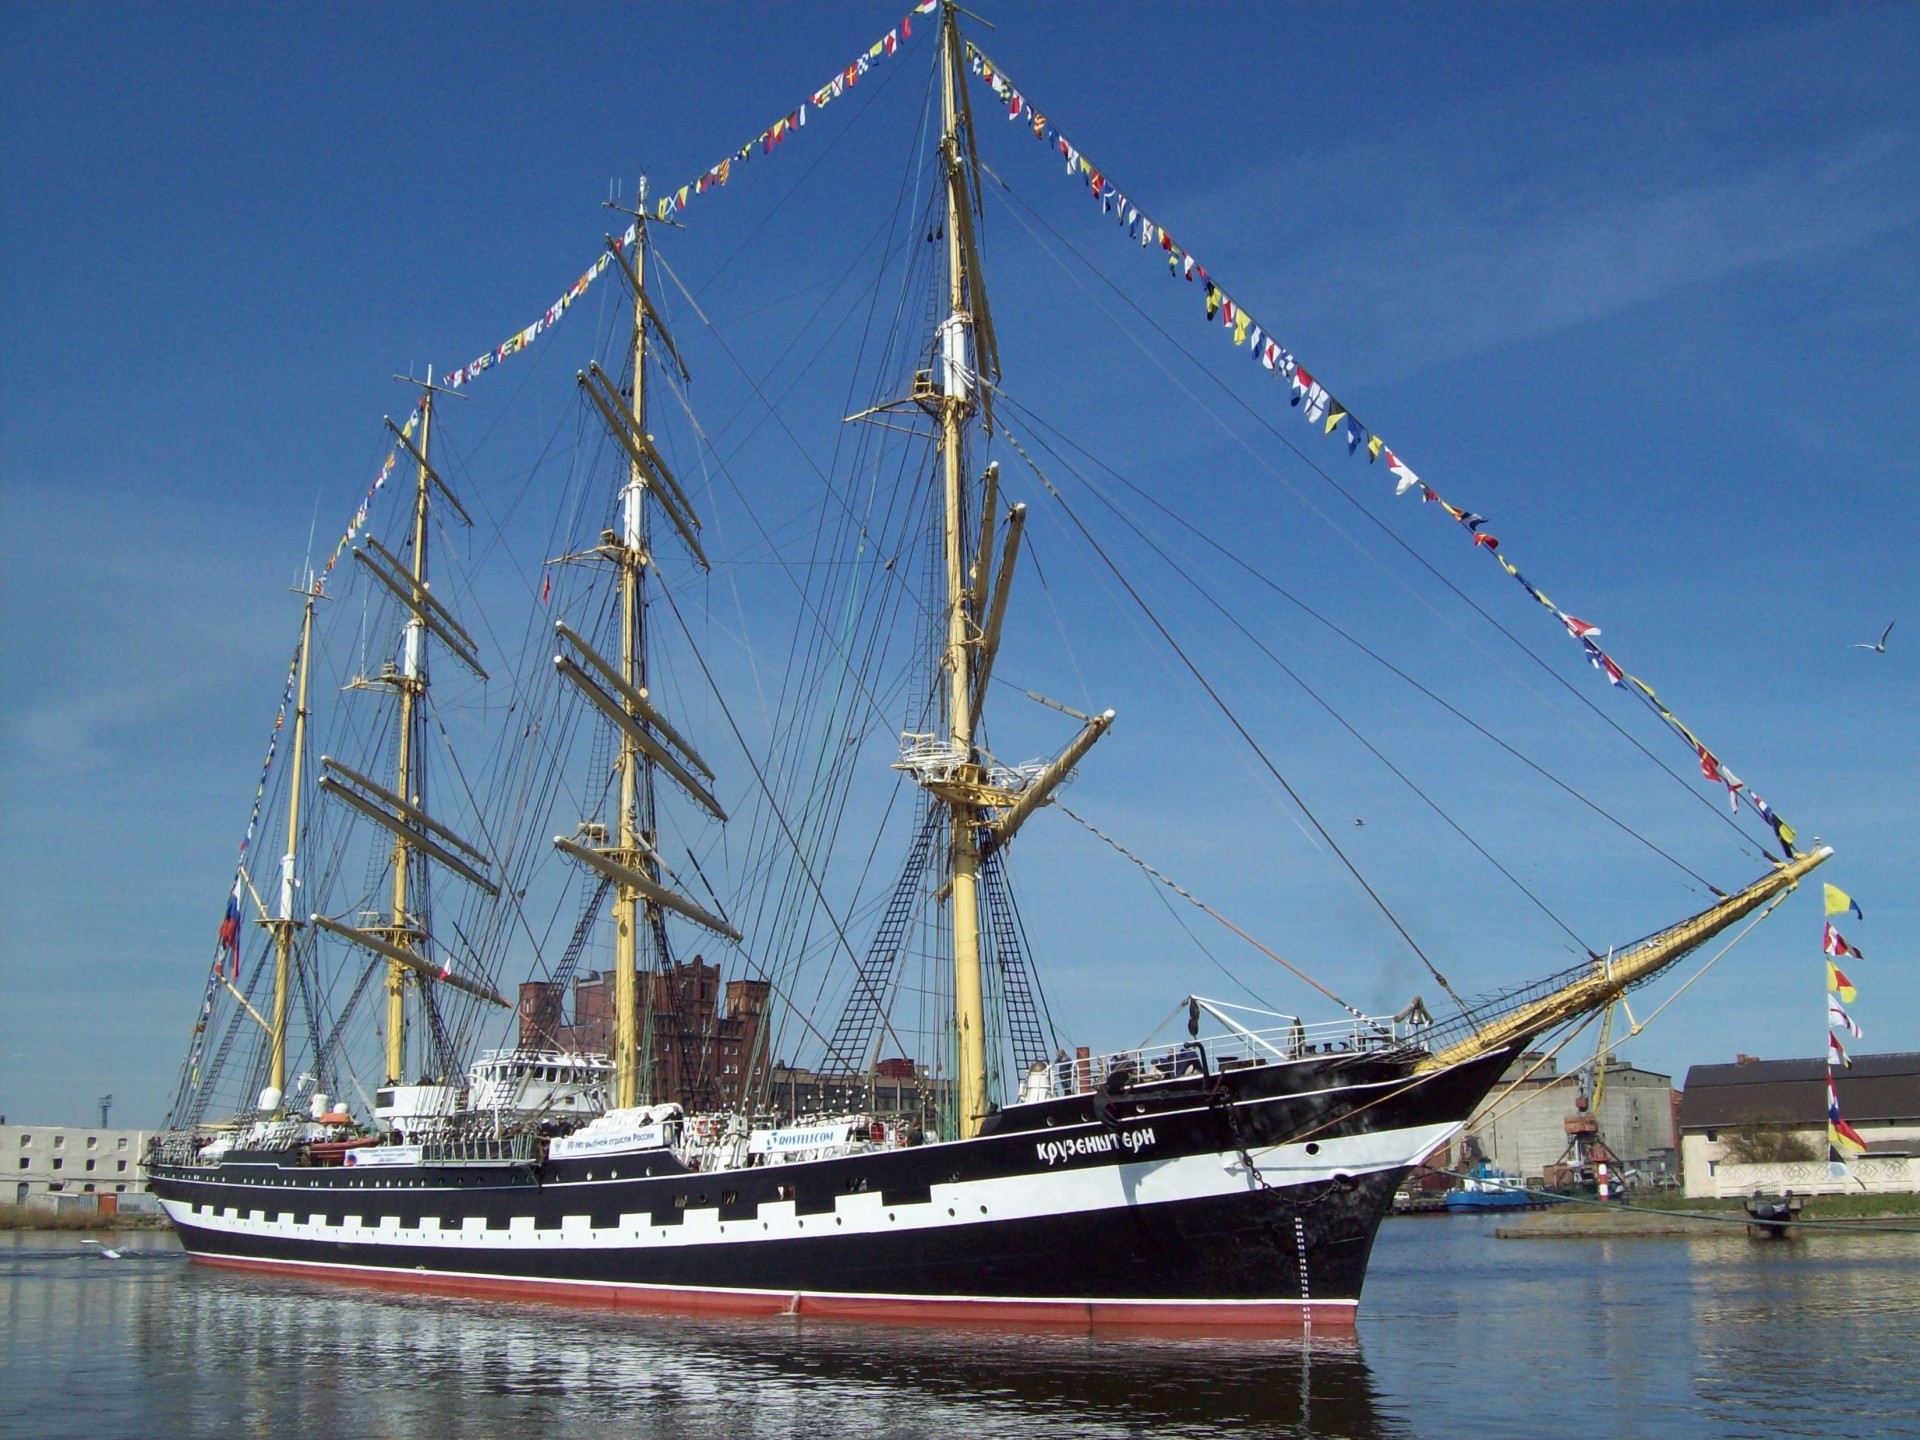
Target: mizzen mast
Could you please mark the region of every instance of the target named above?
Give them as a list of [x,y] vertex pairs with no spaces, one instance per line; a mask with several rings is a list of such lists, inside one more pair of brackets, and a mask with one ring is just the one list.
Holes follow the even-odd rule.
[[279,1112],[284,1106],[287,1077],[287,1051],[293,951],[301,921],[296,918],[297,859],[302,813],[302,782],[305,754],[308,686],[315,606],[324,593],[312,577],[305,589],[296,591],[304,597],[290,769],[286,848],[281,859],[278,914],[266,922],[271,932],[275,951],[274,989],[269,1036],[269,1085],[274,1097],[272,1109]]

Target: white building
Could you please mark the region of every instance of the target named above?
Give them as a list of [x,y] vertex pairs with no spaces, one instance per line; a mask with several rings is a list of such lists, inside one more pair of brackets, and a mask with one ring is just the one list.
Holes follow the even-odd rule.
[[[1580,1075],[1577,1071],[1558,1073],[1554,1061],[1532,1051],[1519,1057],[1467,1123],[1464,1140],[1477,1143],[1481,1155],[1500,1170],[1538,1185],[1549,1167],[1566,1159],[1570,1147],[1566,1119],[1576,1114]],[[1649,1177],[1676,1170],[1675,1093],[1669,1076],[1640,1069],[1616,1058],[1605,1062],[1606,1076],[1598,1117],[1599,1135],[1623,1167]]]
[[[1828,1067],[1824,1057],[1770,1061],[1742,1055],[1735,1064],[1699,1065],[1690,1068],[1679,1116],[1685,1186],[1688,1197],[1743,1197],[1758,1189],[1772,1194],[1789,1187],[1797,1193],[1920,1192],[1920,1052],[1853,1056],[1851,1066],[1831,1072],[1842,1114],[1867,1146],[1843,1177],[1830,1173],[1826,1116]],[[1741,1141],[1751,1146],[1792,1141],[1805,1159],[1743,1157]]]
[[146,1194],[146,1186],[140,1166],[151,1131],[72,1126],[0,1124],[0,1202],[24,1204],[42,1197]]

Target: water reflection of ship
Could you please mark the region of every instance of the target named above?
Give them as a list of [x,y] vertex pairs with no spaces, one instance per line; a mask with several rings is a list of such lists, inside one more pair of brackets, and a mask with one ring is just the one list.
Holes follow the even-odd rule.
[[[1350,1331],[1340,1338],[1252,1342],[1223,1336],[1069,1335],[1054,1329],[969,1331],[963,1341],[943,1329],[807,1320],[686,1319],[558,1305],[490,1306],[483,1302],[344,1290],[324,1283],[218,1274],[183,1267],[175,1282],[146,1287],[139,1304],[134,1350],[149,1379],[154,1433],[191,1433],[213,1414],[276,1434],[297,1428],[308,1436],[464,1433],[590,1416],[595,1427],[649,1435],[663,1421],[675,1436],[740,1434],[742,1397],[752,1396],[752,1433],[787,1433],[802,1426],[886,1432],[905,1422],[915,1434],[952,1431],[978,1437],[1028,1435],[1039,1422],[1058,1435],[1147,1431],[1165,1434],[1412,1434],[1380,1406],[1377,1385]],[[188,1373],[197,1377],[192,1388],[161,1382]]]

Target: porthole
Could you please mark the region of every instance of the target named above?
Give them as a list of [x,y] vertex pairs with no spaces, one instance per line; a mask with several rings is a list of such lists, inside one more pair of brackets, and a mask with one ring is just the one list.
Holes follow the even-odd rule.
[[1308,1155],[1317,1155],[1320,1150],[1319,1142],[1310,1142],[1305,1145],[1305,1150]]

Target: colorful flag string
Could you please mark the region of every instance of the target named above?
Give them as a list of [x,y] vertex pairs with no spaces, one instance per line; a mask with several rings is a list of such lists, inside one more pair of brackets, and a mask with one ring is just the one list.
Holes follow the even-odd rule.
[[[821,110],[852,87],[878,63],[896,54],[902,44],[913,36],[913,17],[935,11],[940,0],[920,0],[898,25],[875,42],[814,93],[730,155],[687,184],[657,200],[655,215],[661,219],[686,208],[690,200],[727,185],[737,167],[744,165],[757,153],[769,154],[807,124],[808,109]],[[524,349],[561,318],[611,264],[614,254],[604,252],[540,317],[486,353],[444,375],[439,384],[458,389],[479,374]],[[637,224],[613,240],[613,252],[621,252],[637,240]]]
[[1787,858],[1794,858],[1796,832],[1667,707],[1651,686],[1628,672],[1595,642],[1601,628],[1562,609],[1526,578],[1505,554],[1486,517],[1450,503],[1412,470],[1380,435],[1365,424],[1302,365],[1273,332],[1253,318],[1187,249],[1141,210],[1088,155],[1061,133],[993,61],[971,42],[966,43],[967,66],[1005,106],[1007,116],[1060,155],[1068,175],[1079,180],[1102,211],[1132,242],[1165,258],[1170,276],[1200,286],[1206,321],[1220,323],[1235,347],[1245,347],[1258,365],[1291,385],[1291,401],[1309,424],[1343,441],[1350,456],[1365,450],[1369,464],[1384,458],[1398,495],[1417,492],[1423,504],[1434,503],[1466,532],[1475,548],[1485,551],[1577,640],[1588,663],[1610,683],[1641,699],[1693,752],[1704,778],[1723,787],[1736,815],[1742,799],[1770,827]]
[[895,28],[874,42],[820,88],[735,151],[704,172],[697,179],[660,198],[656,206],[656,219],[687,209],[690,200],[727,185],[734,169],[749,162],[756,152],[767,155],[806,126],[809,109],[820,111],[852,88],[877,65],[896,54],[901,46],[913,36],[913,17],[931,14],[938,8],[939,0],[920,0]]
[[1863,1032],[1846,1008],[1856,1000],[1859,991],[1847,974],[1838,967],[1837,958],[1864,959],[1862,952],[1847,942],[1833,926],[1832,917],[1850,912],[1857,918],[1865,919],[1856,901],[1830,882],[1823,886],[1825,917],[1821,947],[1825,958],[1827,1015],[1827,1137],[1830,1162],[1836,1178],[1846,1178],[1845,1164],[1862,1156],[1867,1144],[1842,1115],[1837,1092],[1835,1068],[1848,1069],[1853,1063],[1836,1031],[1844,1031],[1853,1039],[1863,1038]]

